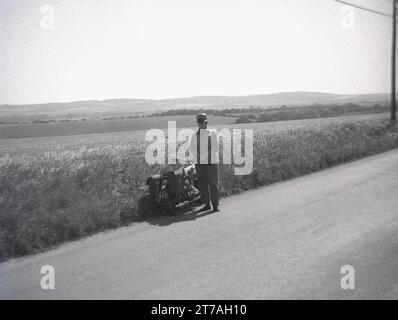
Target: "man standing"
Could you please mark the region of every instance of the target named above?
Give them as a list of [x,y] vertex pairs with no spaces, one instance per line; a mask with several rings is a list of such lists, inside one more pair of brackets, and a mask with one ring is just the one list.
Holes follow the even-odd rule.
[[212,209],[210,208],[210,201],[214,211],[219,211],[219,194],[218,183],[219,143],[217,133],[215,130],[209,129],[207,127],[207,115],[203,113],[196,115],[196,119],[198,126],[198,131],[191,137],[190,148],[191,157],[196,166],[199,190],[201,194],[201,198],[205,206],[200,210],[205,211]]

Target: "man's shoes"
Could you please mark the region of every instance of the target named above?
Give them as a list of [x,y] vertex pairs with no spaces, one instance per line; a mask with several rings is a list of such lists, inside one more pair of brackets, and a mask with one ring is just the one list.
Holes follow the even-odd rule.
[[206,205],[202,208],[201,208],[200,212],[201,210],[201,212],[210,210],[211,209],[210,205]]
[[213,211],[215,212],[219,212],[220,210],[218,206],[213,206]]

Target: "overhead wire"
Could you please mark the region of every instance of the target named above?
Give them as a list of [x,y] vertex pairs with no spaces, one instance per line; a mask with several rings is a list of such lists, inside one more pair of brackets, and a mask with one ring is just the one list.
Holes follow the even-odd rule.
[[[347,1],[341,0],[331,0],[335,2],[336,2],[353,7],[359,9],[369,12],[384,16],[391,17],[392,17],[392,15],[379,11],[372,9],[361,6]],[[394,1],[396,0],[392,0]]]

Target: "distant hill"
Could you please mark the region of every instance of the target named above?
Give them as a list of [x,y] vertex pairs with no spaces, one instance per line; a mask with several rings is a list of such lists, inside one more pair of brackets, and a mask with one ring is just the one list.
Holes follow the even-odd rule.
[[171,109],[197,109],[201,108],[212,109],[241,108],[256,106],[266,108],[276,107],[281,105],[296,106],[315,104],[330,104],[334,103],[339,104],[349,103],[367,104],[386,103],[389,99],[389,94],[359,94],[345,95],[315,92],[284,92],[280,93],[240,96],[202,96],[181,98],[153,100],[151,99],[112,99],[100,101],[96,100],[70,102],[62,103],[29,104],[25,105],[0,105],[0,121],[25,121],[55,119],[79,119],[83,118],[92,119],[97,119],[102,117],[137,114],[146,114],[158,111],[165,111]]

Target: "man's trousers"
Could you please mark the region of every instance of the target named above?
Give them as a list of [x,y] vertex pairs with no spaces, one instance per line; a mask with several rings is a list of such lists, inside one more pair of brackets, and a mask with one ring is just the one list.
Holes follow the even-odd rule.
[[213,206],[219,206],[219,198],[218,179],[219,181],[218,174],[218,164],[196,164],[196,171],[198,179],[198,185],[202,200],[205,205],[210,205],[210,200]]

